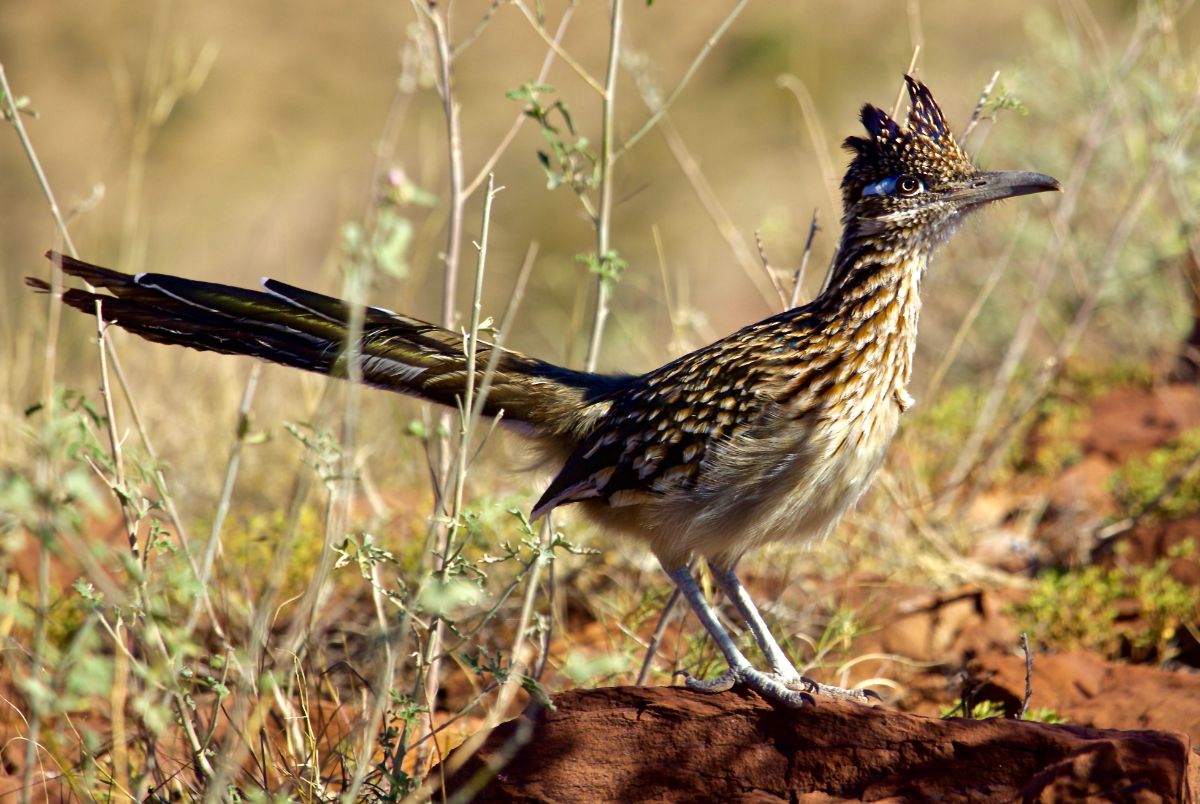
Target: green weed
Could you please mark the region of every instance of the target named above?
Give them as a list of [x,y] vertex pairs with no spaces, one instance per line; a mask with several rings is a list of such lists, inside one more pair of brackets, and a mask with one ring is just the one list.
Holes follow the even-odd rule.
[[974,720],[982,720],[1003,717],[1005,713],[1003,705],[995,701],[985,700],[975,702],[970,706],[969,711],[965,711],[964,700],[960,698],[953,704],[943,709],[938,716],[942,719],[947,719],[953,717],[962,717]]
[[1029,599],[1014,607],[1018,628],[1025,631],[1042,646],[1058,650],[1090,649],[1112,659],[1127,658],[1136,661],[1164,661],[1171,658],[1171,644],[1179,628],[1194,625],[1200,615],[1200,591],[1179,582],[1168,574],[1173,558],[1193,546],[1190,542],[1168,558],[1162,558],[1151,565],[1111,568],[1092,566],[1067,570],[1051,570],[1038,577]]
[[1185,432],[1169,444],[1146,455],[1132,458],[1114,472],[1110,480],[1110,488],[1122,514],[1126,516],[1141,516],[1148,513],[1164,518],[1176,518],[1200,513],[1200,466],[1195,463],[1200,451],[1200,427]]

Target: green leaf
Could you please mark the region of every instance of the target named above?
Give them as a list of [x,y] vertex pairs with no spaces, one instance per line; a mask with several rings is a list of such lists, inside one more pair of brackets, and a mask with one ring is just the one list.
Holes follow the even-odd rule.
[[586,266],[590,272],[599,275],[604,282],[614,284],[618,281],[623,271],[628,267],[628,263],[615,250],[611,250],[599,257],[594,253],[576,255],[575,262]]
[[394,209],[386,207],[380,210],[372,246],[373,256],[381,271],[394,278],[403,278],[409,274],[407,255],[413,239],[414,227],[410,220],[402,216]]
[[556,707],[544,686],[534,679],[523,675],[521,678],[521,686],[538,705],[551,712],[555,711]]
[[418,602],[425,611],[441,616],[450,615],[460,610],[477,606],[484,595],[476,584],[470,581],[459,579],[451,579],[443,583],[433,580],[422,588]]

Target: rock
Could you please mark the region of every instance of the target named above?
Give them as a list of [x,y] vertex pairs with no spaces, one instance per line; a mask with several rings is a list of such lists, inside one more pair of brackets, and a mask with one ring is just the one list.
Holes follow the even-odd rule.
[[[1200,787],[1200,774],[1187,736],[1165,732],[1105,730],[998,719],[980,721],[940,720],[844,702],[821,700],[817,706],[799,710],[779,710],[748,691],[703,695],[677,687],[620,687],[566,692],[554,696],[555,711],[537,710],[497,727],[473,756],[457,751],[430,778],[446,797],[468,798],[475,779],[477,801],[574,802],[623,801],[779,801],[822,802],[852,800],[1055,801],[1188,801]],[[493,775],[485,763],[511,757]]]

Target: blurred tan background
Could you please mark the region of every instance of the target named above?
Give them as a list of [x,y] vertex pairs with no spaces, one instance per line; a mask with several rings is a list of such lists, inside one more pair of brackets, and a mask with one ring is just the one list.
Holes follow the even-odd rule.
[[[364,216],[376,192],[371,181],[390,108],[401,105],[382,166],[399,169],[440,200],[433,210],[411,209],[416,227],[408,277],[383,279],[372,289],[371,301],[435,321],[440,311],[440,251],[444,244],[446,167],[443,110],[427,80],[412,93],[396,95],[404,50],[414,51],[415,14],[407,2],[271,3],[68,0],[4,4],[0,11],[0,55],[16,96],[28,96],[39,117],[25,122],[85,259],[132,271],[149,270],[248,285],[263,275],[337,294],[340,228]],[[806,295],[814,293],[837,237],[836,183],[845,161],[839,142],[859,130],[856,111],[864,101],[891,108],[916,44],[922,46],[917,70],[961,129],[991,75],[1025,108],[983,126],[969,144],[983,164],[1065,175],[1088,108],[1063,108],[1070,89],[1099,79],[1054,70],[1047,42],[1082,43],[1078,65],[1115,59],[1134,25],[1135,3],[1040,0],[971,4],[946,0],[902,2],[761,2],[750,5],[716,46],[671,111],[671,118],[704,177],[751,251],[757,228],[774,265],[792,266],[799,260],[814,208],[821,214]],[[613,244],[631,265],[617,289],[600,367],[634,372],[775,311],[761,273],[743,270],[659,132],[651,132],[617,165]],[[527,123],[499,162],[485,313],[499,316],[528,243],[541,244],[529,291],[510,343],[516,348],[575,365],[582,363],[594,281],[572,258],[594,248],[594,232],[568,187],[549,191],[534,153],[545,144],[535,126]],[[0,138],[0,253],[3,302],[0,355],[10,370],[2,402],[16,413],[36,399],[45,328],[45,301],[23,290],[22,276],[48,274],[42,251],[58,244],[47,206],[9,126]],[[223,468],[194,447],[200,421],[216,415],[229,425],[248,362],[145,345],[121,334],[121,346],[166,456],[210,494]],[[521,109],[504,92],[534,78],[547,48],[516,9],[504,2],[456,66],[467,176],[470,180]],[[929,278],[919,370],[929,373],[994,264],[1022,231],[1044,236],[1049,200],[990,211],[986,224],[972,223],[937,261]],[[732,7],[732,2],[627,2],[625,48],[668,93]],[[1031,301],[1017,265],[985,308],[954,369],[959,381],[994,363],[1011,333],[1012,313]],[[1098,335],[1093,348],[1150,353],[1186,328],[1187,312],[1169,283],[1146,304],[1137,337]],[[267,426],[303,415],[318,389],[317,380],[272,367],[257,412]],[[603,75],[609,4],[583,0],[563,44],[594,75]],[[96,383],[87,322],[68,314],[62,334],[59,380],[89,391]],[[548,78],[593,144],[599,140],[599,98],[559,59]],[[616,98],[618,143],[649,115],[627,70]],[[460,0],[451,9],[454,40],[469,32],[493,4]],[[817,116],[807,120],[794,94],[778,85],[780,75],[793,75],[810,91]],[[173,76],[188,89],[170,108],[158,89]],[[467,208],[467,241],[478,235],[481,192]],[[475,254],[467,243],[459,299],[465,301]],[[546,2],[548,25],[553,30],[566,4]],[[370,400],[385,419],[395,417],[392,401]],[[161,111],[161,127],[144,125]]]

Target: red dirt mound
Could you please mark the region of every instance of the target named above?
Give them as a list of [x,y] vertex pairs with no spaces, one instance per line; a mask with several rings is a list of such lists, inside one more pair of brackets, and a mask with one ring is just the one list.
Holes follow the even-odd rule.
[[[554,697],[555,712],[538,711],[498,727],[455,774],[456,754],[430,778],[444,781],[441,795],[468,794],[473,781],[481,785],[475,801],[784,801],[823,802],[849,800],[1060,801],[1187,801],[1200,786],[1200,772],[1186,736],[1154,731],[1115,731],[997,719],[980,721],[942,720],[823,699],[817,706],[798,711],[777,709],[748,691],[705,696],[679,688],[627,687],[565,692]],[[501,766],[489,772],[489,760]]]

